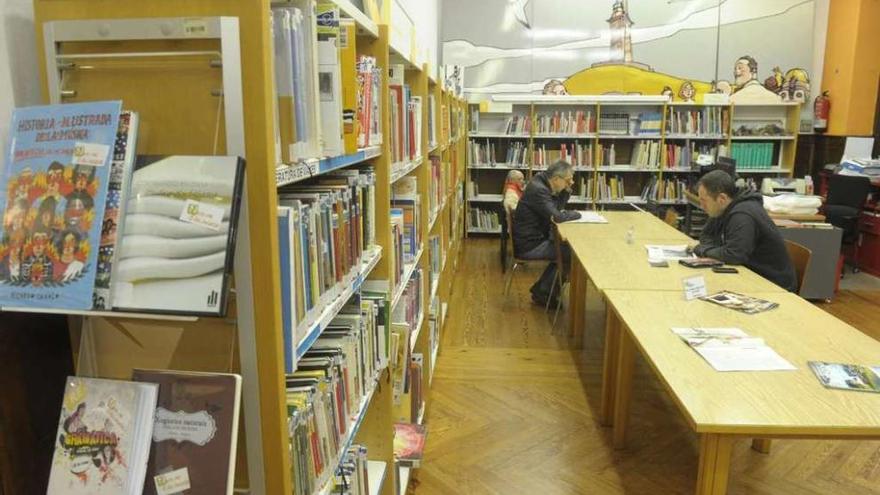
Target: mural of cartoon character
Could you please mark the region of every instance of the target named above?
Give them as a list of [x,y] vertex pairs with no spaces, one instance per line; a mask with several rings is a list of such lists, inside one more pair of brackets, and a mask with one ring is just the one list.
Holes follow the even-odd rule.
[[809,100],[810,94],[810,81],[809,76],[806,70],[798,68],[794,68],[787,71],[780,89],[779,94],[783,101],[795,101],[803,104]]
[[546,83],[543,89],[543,95],[549,95],[560,96],[569,94],[563,84],[563,82],[557,79],[552,79]]
[[773,74],[764,80],[764,87],[770,91],[778,94],[782,87],[784,79],[783,74],[780,68],[777,66],[773,68]]
[[667,86],[664,86],[660,93],[662,97],[663,96],[667,96],[671,102],[674,98],[674,92],[671,87]]
[[680,87],[678,95],[682,101],[687,102],[694,102],[694,98],[696,94],[696,91],[692,82],[690,81],[685,81]]
[[758,69],[758,64],[757,60],[749,55],[743,55],[737,59],[734,65],[734,92],[731,96],[731,101],[735,103],[776,103],[780,101],[779,96],[775,93],[764,87],[757,79]]

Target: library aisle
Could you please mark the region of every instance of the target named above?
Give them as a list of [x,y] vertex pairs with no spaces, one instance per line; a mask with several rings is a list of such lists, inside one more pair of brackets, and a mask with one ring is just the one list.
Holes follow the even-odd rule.
[[[449,319],[433,383],[427,421],[430,431],[423,463],[408,493],[419,495],[450,494],[658,494],[693,493],[698,459],[698,441],[644,363],[637,364],[629,447],[621,452],[612,449],[611,430],[598,425],[601,356],[604,312],[592,287],[588,289],[587,327],[583,351],[575,348],[567,337],[567,323],[562,315],[552,332],[551,319],[528,299],[528,288],[544,267],[539,264],[517,273],[509,297],[501,293],[503,277],[498,264],[498,239],[470,239],[465,242],[461,268],[455,278]],[[880,494],[880,442],[775,440],[771,456],[751,451],[749,441],[735,442],[729,495],[742,494]],[[880,297],[877,292],[842,291],[833,303],[819,306],[880,340],[880,321],[864,316],[880,314]]]

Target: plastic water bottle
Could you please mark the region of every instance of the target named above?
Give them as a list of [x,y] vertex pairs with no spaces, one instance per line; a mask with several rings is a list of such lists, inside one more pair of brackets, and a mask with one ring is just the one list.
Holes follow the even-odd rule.
[[625,240],[627,244],[633,244],[635,239],[634,227],[630,226],[626,232],[625,236]]
[[805,195],[813,195],[814,193],[814,186],[812,178],[812,176],[808,175],[806,175],[804,181],[805,179]]

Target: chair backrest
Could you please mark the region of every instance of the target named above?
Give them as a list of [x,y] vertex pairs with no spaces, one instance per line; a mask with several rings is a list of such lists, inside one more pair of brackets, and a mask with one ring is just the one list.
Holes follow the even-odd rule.
[[806,273],[812,254],[811,250],[801,244],[786,239],[785,241],[786,249],[795,269],[798,283],[797,289],[800,290],[804,282]]
[[861,210],[871,189],[870,179],[866,177],[834,174],[829,177],[828,188],[828,194],[825,204],[847,206]]
[[667,208],[664,218],[665,223],[677,229],[679,227],[678,223],[679,221],[679,217],[674,208]]

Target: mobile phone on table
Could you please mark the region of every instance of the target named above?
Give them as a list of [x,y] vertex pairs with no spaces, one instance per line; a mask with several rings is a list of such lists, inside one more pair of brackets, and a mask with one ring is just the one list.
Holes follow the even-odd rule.
[[716,267],[712,267],[712,271],[716,273],[728,273],[732,274],[734,273],[738,273],[738,270],[736,268],[727,266],[714,266]]

